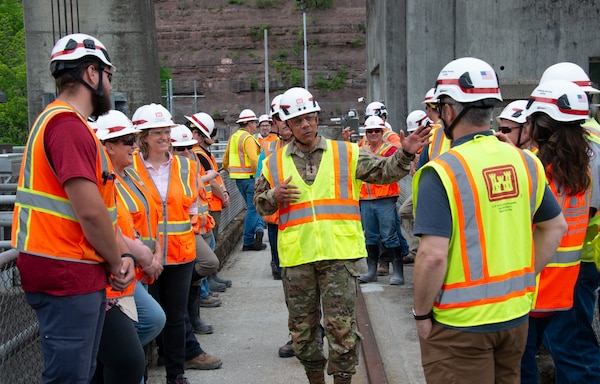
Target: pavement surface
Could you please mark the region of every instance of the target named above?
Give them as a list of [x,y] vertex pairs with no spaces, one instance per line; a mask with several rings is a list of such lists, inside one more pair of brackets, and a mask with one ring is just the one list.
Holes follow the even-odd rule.
[[[233,286],[220,295],[223,305],[213,308],[201,308],[201,317],[214,326],[215,332],[209,335],[196,335],[206,353],[222,358],[223,365],[220,369],[207,371],[191,370],[185,372],[190,383],[233,383],[248,384],[281,383],[292,384],[308,382],[301,364],[296,358],[280,358],[277,353],[279,348],[288,341],[287,314],[281,281],[275,280],[271,277],[269,247],[262,251],[241,252],[242,244],[238,242],[223,263],[218,276],[232,280]],[[395,384],[425,383],[420,360],[420,353],[415,324],[411,314],[412,298],[412,264],[404,267],[406,284],[402,286],[389,286],[389,276],[381,277],[376,283],[360,284],[370,321],[358,327],[371,327],[379,349],[379,353],[386,378],[369,384]],[[365,384],[369,383],[363,351],[361,351],[361,361],[352,382],[356,384]],[[166,383],[164,367],[154,367],[149,370],[149,383]],[[366,271],[366,263],[362,259],[359,263],[361,271]],[[333,384],[333,377],[326,377],[326,384]],[[376,350],[368,354],[377,354]]]

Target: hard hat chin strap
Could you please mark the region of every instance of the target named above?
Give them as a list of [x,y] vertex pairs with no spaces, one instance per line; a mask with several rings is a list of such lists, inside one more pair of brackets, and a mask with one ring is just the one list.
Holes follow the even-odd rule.
[[98,67],[99,75],[99,80],[98,87],[99,88],[95,89],[84,80],[82,78],[75,70],[71,71],[71,76],[81,83],[86,87],[95,95],[100,98],[104,98],[103,86],[102,81],[103,83],[103,76],[102,72],[104,71],[104,67],[102,65]]
[[452,122],[450,125],[447,125],[445,120],[440,113],[440,118],[441,118],[444,124],[444,132],[447,138],[451,140],[453,140],[452,133],[452,131],[457,124],[462,118],[466,113],[466,112],[472,108],[471,106],[464,106],[463,108],[458,115]]

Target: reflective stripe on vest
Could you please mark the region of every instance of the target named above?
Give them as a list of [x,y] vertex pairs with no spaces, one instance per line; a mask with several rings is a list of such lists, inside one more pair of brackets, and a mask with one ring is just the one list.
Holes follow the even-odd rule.
[[[398,182],[387,184],[383,184],[362,183],[361,187],[360,196],[360,200],[367,200],[382,199],[380,198],[399,196],[400,192],[400,188]],[[384,157],[392,147],[394,146],[388,143],[382,142],[378,148],[371,153],[373,153],[379,156]]]
[[[531,220],[543,198],[545,183],[543,168],[539,160],[513,147],[499,142],[494,136],[477,136],[471,141],[460,145],[426,164],[423,168],[434,168],[442,181],[449,197],[453,226],[448,255],[448,267],[442,288],[434,304],[434,316],[438,322],[459,327],[466,327],[508,321],[525,315],[530,309],[532,292],[535,288],[535,276]],[[422,174],[420,169],[415,176],[413,187],[413,198],[418,195],[418,182]],[[510,244],[506,240],[506,228],[510,225],[511,233],[520,234],[511,238]],[[415,205],[421,202],[414,200]]]
[[443,153],[450,149],[451,143],[449,139],[445,135],[443,127],[439,125],[433,125],[431,132],[432,136],[431,136],[429,145],[428,150],[429,160],[432,160],[438,157]]
[[280,204],[279,209],[280,216],[278,238],[278,246],[281,266],[288,267],[320,260],[343,259],[355,259],[364,256],[365,248],[358,203],[360,181],[355,178],[356,166],[358,158],[358,145],[328,140],[321,138],[327,142],[327,150],[323,151],[323,155],[313,185],[307,185],[298,172],[291,156],[281,149],[268,158],[263,169],[263,174],[273,188],[292,175],[292,183],[297,186],[300,193],[298,202],[291,204]]
[[54,170],[49,163],[45,152],[44,135],[48,123],[59,114],[71,114],[80,119],[95,143],[97,152],[95,174],[99,193],[108,211],[112,225],[116,229],[117,216],[115,202],[114,180],[110,161],[103,148],[84,118],[79,115],[70,105],[60,100],[56,100],[45,108],[37,119],[32,128],[23,158],[15,201],[12,229],[12,246],[19,250],[30,254],[70,261],[88,263],[100,263],[105,261],[87,240],[71,206],[66,192],[56,177]]
[[254,173],[249,158],[246,153],[244,147],[244,142],[248,139],[255,140],[249,132],[240,129],[233,134],[230,140],[229,155],[229,167],[228,169],[231,179],[242,179],[249,178],[254,175]]

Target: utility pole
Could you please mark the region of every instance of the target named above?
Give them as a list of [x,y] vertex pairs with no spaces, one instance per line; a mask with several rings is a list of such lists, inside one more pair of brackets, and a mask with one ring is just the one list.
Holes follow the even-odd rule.
[[306,19],[306,10],[308,6],[308,0],[298,0],[301,9],[303,13],[303,27],[304,49],[304,85],[305,89],[308,89],[308,79],[307,48],[307,42]]

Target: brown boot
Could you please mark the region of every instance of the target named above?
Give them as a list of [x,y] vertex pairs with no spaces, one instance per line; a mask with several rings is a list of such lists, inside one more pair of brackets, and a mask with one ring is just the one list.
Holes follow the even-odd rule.
[[322,370],[320,371],[306,371],[306,374],[309,381],[309,384],[325,384],[324,373]]
[[379,264],[377,271],[378,276],[387,276],[389,273],[389,262],[385,261],[380,261]]
[[334,384],[351,384],[352,376],[352,375],[345,373],[342,373],[334,375]]

